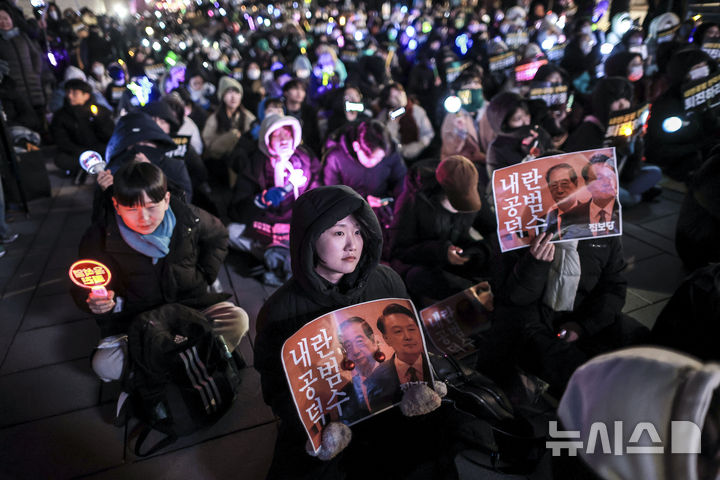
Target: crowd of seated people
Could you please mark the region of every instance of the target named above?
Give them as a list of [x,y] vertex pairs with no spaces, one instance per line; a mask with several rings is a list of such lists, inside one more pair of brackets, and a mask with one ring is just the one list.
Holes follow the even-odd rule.
[[[505,386],[518,367],[543,379],[559,399],[577,368],[594,357],[624,347],[652,342],[688,351],[696,343],[681,336],[682,327],[666,313],[659,332],[651,332],[622,312],[627,292],[622,236],[561,238],[550,228],[534,237],[528,248],[503,253],[497,236],[491,177],[500,169],[550,155],[614,147],[616,159],[595,155],[582,171],[563,163],[546,175],[555,204],[545,214],[555,225],[600,202],[595,196],[584,205],[573,196],[579,180],[589,185],[610,171],[617,172],[609,214],[657,200],[663,176],[687,187],[677,237],[677,250],[689,273],[702,270],[668,307],[680,312],[693,299],[687,291],[699,287],[707,296],[718,295],[711,263],[720,260],[716,234],[720,232],[714,177],[720,151],[720,113],[711,106],[689,108],[684,91],[718,75],[720,27],[711,21],[652,9],[642,22],[621,11],[607,12],[592,2],[562,2],[551,9],[542,0],[501,10],[491,2],[472,2],[472,6],[377,4],[351,9],[325,2],[279,2],[275,5],[193,2],[182,10],[140,12],[124,17],[60,8],[52,2],[28,16],[8,0],[0,0],[0,99],[9,132],[19,126],[38,133],[44,146],[51,146],[59,173],[94,190],[95,199],[79,254],[103,259],[118,276],[107,297],[96,298],[79,289],[73,293],[79,307],[96,315],[102,338],[124,333],[135,314],[175,301],[203,311],[217,331],[226,332],[233,349],[249,329],[247,314],[218,290],[217,274],[230,248],[264,284],[280,288],[259,313],[255,359],[265,399],[282,421],[271,476],[281,478],[393,477],[409,470],[405,460],[381,474],[362,461],[376,436],[371,427],[357,427],[353,447],[328,464],[304,454],[302,432],[279,367],[280,346],[301,325],[329,311],[376,298],[409,297],[419,310],[487,279],[496,295],[493,329],[482,336],[478,370]],[[398,445],[421,456],[427,448],[422,432],[441,423],[443,416],[416,422],[397,416],[387,420],[382,446]],[[125,369],[124,347],[94,357],[94,370],[103,380],[117,380]],[[607,134],[611,118],[650,105],[642,126],[624,137]],[[81,170],[77,158],[87,149],[99,152],[108,168],[94,177]],[[5,222],[5,203],[0,188],[0,254],[17,236]],[[3,183],[13,181],[8,165],[0,165]],[[437,475],[445,460],[418,474]],[[564,94],[535,96],[539,88]],[[696,328],[710,328],[699,314]],[[704,312],[719,305],[708,298]]]

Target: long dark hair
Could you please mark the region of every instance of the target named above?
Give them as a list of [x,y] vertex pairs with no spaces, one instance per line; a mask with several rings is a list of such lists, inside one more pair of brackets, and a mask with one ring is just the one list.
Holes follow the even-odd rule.
[[[227,116],[227,107],[224,101],[221,98],[220,104],[215,112],[218,133],[224,133],[230,131],[233,127],[233,120]],[[244,108],[243,108],[241,103],[238,107],[235,113],[238,115],[237,120],[240,131],[244,128],[246,117]],[[243,130],[242,133],[246,133]]]

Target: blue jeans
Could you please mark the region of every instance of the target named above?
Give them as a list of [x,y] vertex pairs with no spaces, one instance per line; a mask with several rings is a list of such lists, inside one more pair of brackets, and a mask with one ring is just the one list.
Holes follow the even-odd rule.
[[619,194],[621,205],[628,207],[638,204],[641,200],[641,194],[655,186],[662,178],[662,171],[659,167],[652,165],[644,165],[641,169],[636,178],[627,184],[620,188]]

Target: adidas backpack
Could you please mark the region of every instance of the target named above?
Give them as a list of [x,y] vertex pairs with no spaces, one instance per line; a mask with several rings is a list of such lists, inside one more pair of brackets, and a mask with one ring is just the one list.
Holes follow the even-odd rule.
[[[240,384],[239,370],[242,360],[230,352],[222,337],[213,333],[211,321],[198,311],[179,304],[168,304],[139,315],[133,320],[128,333],[128,347],[130,362],[130,373],[126,382],[126,391],[130,392],[133,414],[145,425],[135,444],[135,453],[139,456],[147,456],[172,443],[180,436],[187,435],[214,423],[230,409]],[[153,429],[165,434],[165,438],[142,454],[141,447]]]

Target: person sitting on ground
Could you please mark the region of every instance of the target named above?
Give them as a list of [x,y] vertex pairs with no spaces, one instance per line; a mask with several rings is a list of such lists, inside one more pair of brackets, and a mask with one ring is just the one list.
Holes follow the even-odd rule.
[[423,305],[428,305],[457,293],[477,283],[488,271],[491,248],[487,240],[481,239],[481,235],[494,239],[494,221],[489,219],[486,211],[481,212],[482,203],[479,191],[479,174],[474,164],[463,156],[451,156],[439,163],[432,161],[422,161],[413,166],[405,184],[405,188],[395,207],[394,221],[390,228],[390,257],[393,268],[401,274],[413,298]]
[[716,240],[720,234],[720,219],[718,215],[720,208],[720,189],[717,184],[720,174],[720,144],[714,148],[709,157],[688,180],[688,189],[679,212],[675,233],[675,244],[677,252],[687,271],[691,272],[712,263],[720,262],[720,249]]
[[66,98],[63,107],[54,114],[50,129],[58,148],[58,152],[54,159],[55,163],[66,175],[78,178],[80,172],[79,155],[85,151],[90,150],[103,152],[115,129],[111,111],[92,102],[92,90],[88,83],[78,79],[65,81]]
[[441,160],[453,155],[461,155],[467,158],[475,164],[480,175],[480,181],[483,191],[488,182],[486,170],[486,153],[480,138],[479,125],[480,120],[484,115],[487,108],[483,94],[482,83],[482,71],[478,69],[470,69],[459,76],[455,83],[457,93],[462,92],[464,100],[461,109],[455,113],[448,113],[443,120],[441,130],[442,145],[441,152]]
[[323,184],[328,185],[346,185],[352,188],[367,200],[376,213],[384,228],[392,222],[393,205],[389,205],[401,194],[405,175],[407,170],[401,157],[397,152],[390,151],[389,139],[382,124],[377,121],[365,121],[349,124],[339,133],[337,140],[328,140],[323,160]]
[[202,136],[205,146],[205,159],[210,162],[209,169],[217,176],[226,177],[230,169],[234,172],[238,172],[242,167],[233,153],[236,147],[243,148],[243,143],[238,144],[250,131],[256,117],[241,104],[243,93],[242,85],[232,78],[225,76],[220,79],[216,97],[221,101],[215,112],[209,116],[202,131]]
[[[563,148],[568,152],[581,151],[606,147],[605,136],[610,118],[613,114],[630,109],[633,104],[633,91],[631,83],[626,78],[608,77],[600,80],[593,89],[592,100],[592,114],[585,117],[583,121],[570,135]],[[663,190],[655,185],[662,179],[662,172],[658,166],[643,164],[644,135],[638,134],[630,137],[614,138],[613,142],[621,169],[619,172],[621,181],[620,200],[624,207],[629,207],[637,204],[641,201],[649,201],[658,196]]]
[[404,87],[398,83],[391,83],[381,92],[380,102],[383,109],[375,118],[384,123],[392,139],[397,145],[404,159],[409,162],[420,159],[420,155],[431,143],[435,135],[434,130],[427,114],[423,107],[415,103],[407,97]]
[[494,170],[520,163],[530,156],[537,157],[552,147],[551,138],[543,128],[533,123],[527,101],[517,93],[509,92],[504,92],[493,97],[488,106],[486,112],[487,120],[497,135],[488,148],[486,160],[488,179],[492,178]]
[[[383,241],[380,226],[368,203],[348,186],[322,186],[307,192],[298,199],[293,210],[291,229],[291,249],[293,276],[267,300],[258,314],[255,350],[255,367],[260,374],[264,400],[281,419],[273,459],[267,479],[312,479],[363,478],[396,479],[421,472],[433,478],[447,478],[446,473],[456,470],[444,455],[449,444],[445,437],[443,408],[419,417],[407,417],[394,408],[354,425],[351,432],[346,426],[347,439],[332,450],[324,440],[317,459],[308,455],[305,450],[307,435],[296,410],[281,364],[281,350],[284,342],[302,327],[319,316],[344,307],[382,298],[408,298],[401,278],[388,267],[379,264]],[[370,455],[374,462],[366,461]]]
[[113,183],[113,174],[123,165],[131,161],[137,161],[150,162],[159,167],[167,177],[171,191],[177,195],[183,195],[185,201],[190,202],[192,198],[192,183],[186,166],[182,160],[169,157],[165,154],[177,148],[174,142],[146,113],[136,112],[121,117],[107,145],[105,156],[107,164],[107,169],[97,175],[97,181],[102,190],[107,190]]
[[[227,250],[227,231],[218,219],[170,194],[166,177],[160,168],[150,163],[130,161],[115,172],[112,193],[113,208],[89,227],[79,245],[79,256],[97,261],[107,266],[112,275],[106,296],[98,297],[79,287],[73,287],[72,294],[78,307],[95,315],[103,339],[127,333],[130,322],[139,314],[169,303],[179,303],[199,310],[212,321],[215,332],[222,334],[230,349],[234,349],[248,330],[249,320],[245,311],[227,301],[230,295],[213,291],[210,287],[216,280]],[[125,341],[107,341],[116,345],[111,348],[100,348],[92,359],[93,369],[100,378],[107,381],[120,379],[127,361]]]
[[230,233],[230,246],[241,251],[249,252],[266,263],[265,281],[271,284],[281,284],[289,275],[290,270],[287,238],[290,218],[296,199],[305,191],[320,185],[320,163],[310,150],[301,145],[302,130],[298,120],[290,116],[271,115],[265,118],[261,126],[258,142],[259,149],[245,165],[238,178],[228,210],[228,215],[233,222],[228,226]]
[[298,79],[293,79],[282,85],[282,92],[285,104],[286,114],[293,116],[300,121],[303,131],[303,141],[317,156],[320,152],[321,145],[318,121],[318,116],[315,109],[305,102],[307,94],[307,88],[305,83]]
[[496,305],[509,308],[507,317],[498,319],[498,323],[515,326],[515,332],[505,334],[514,336],[514,340],[506,343],[512,346],[514,359],[501,362],[519,362],[520,366],[549,383],[553,394],[561,393],[574,370],[589,358],[613,349],[643,341],[648,333],[648,329],[621,312],[625,302],[627,282],[623,274],[625,267],[620,237],[615,236],[551,243],[552,234],[542,232],[531,241],[530,248],[502,253],[500,266],[492,282]]

